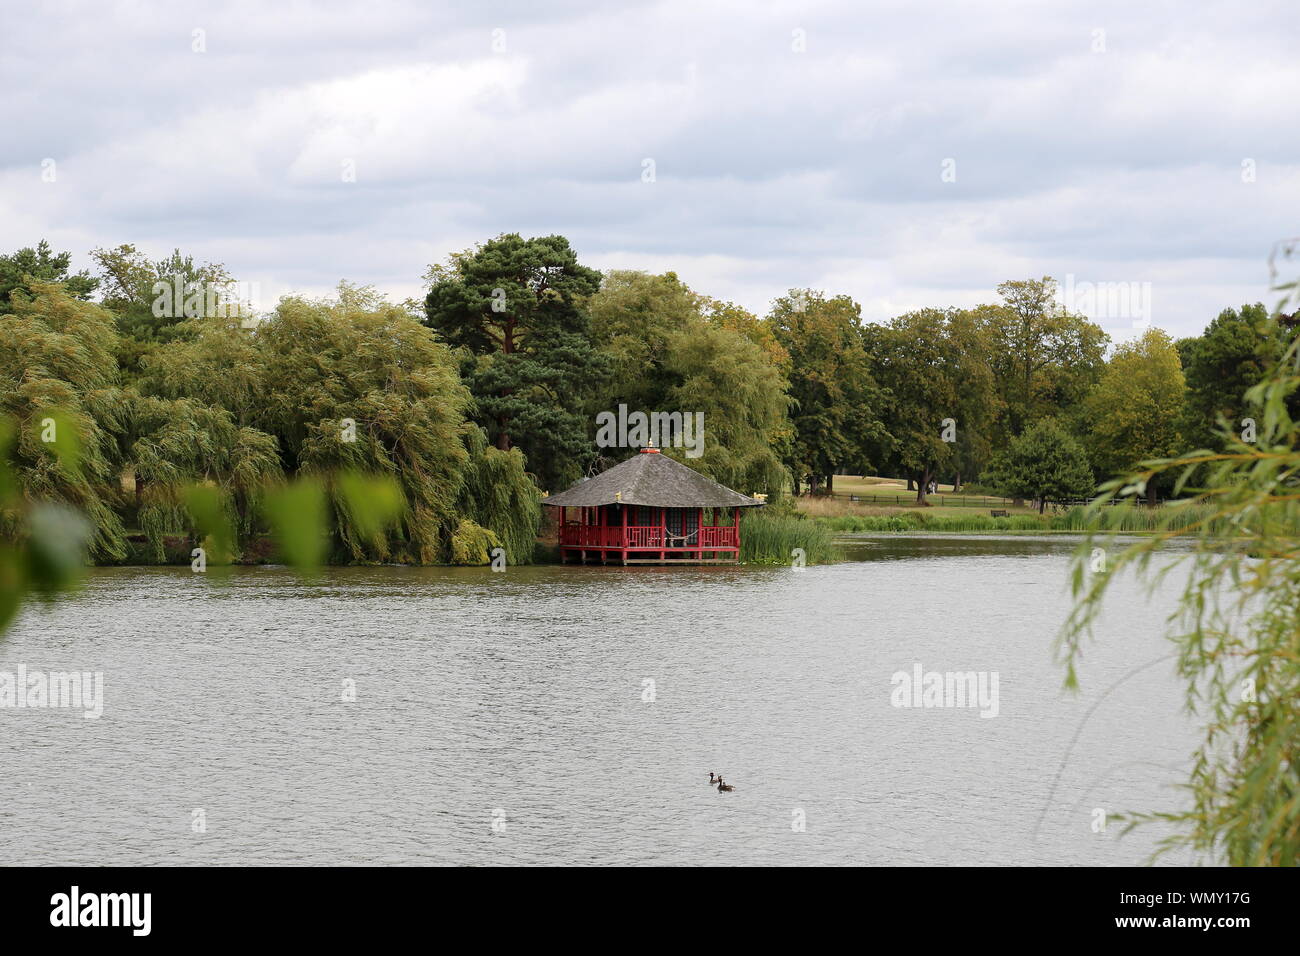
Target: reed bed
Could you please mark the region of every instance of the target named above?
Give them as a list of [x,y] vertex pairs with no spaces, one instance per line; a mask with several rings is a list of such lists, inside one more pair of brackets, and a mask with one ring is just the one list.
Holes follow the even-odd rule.
[[[812,519],[833,533],[899,533],[918,532],[951,533],[1012,532],[1084,532],[1087,528],[1086,508],[1077,506],[1056,514],[1015,514],[1005,517],[996,517],[986,514],[928,514],[922,511],[906,511],[885,515],[846,515]],[[1104,530],[1119,533],[1151,533],[1196,522],[1209,516],[1209,509],[1203,506],[1174,504],[1153,508],[1131,505],[1107,507],[1102,512]]]
[[820,520],[794,516],[772,515],[750,512],[742,516],[740,561],[747,564],[791,565],[795,558],[795,549],[802,549],[806,564],[830,563],[838,559],[839,551],[833,541],[833,530]]

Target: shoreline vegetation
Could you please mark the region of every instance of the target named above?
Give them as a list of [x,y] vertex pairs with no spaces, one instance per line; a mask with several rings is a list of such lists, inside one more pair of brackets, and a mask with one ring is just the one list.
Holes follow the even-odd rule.
[[[656,440],[662,451],[728,488],[764,498],[769,506],[743,523],[741,562],[752,564],[816,564],[836,559],[836,534],[1056,533],[1086,530],[1081,508],[1107,478],[1196,443],[1215,452],[1269,425],[1250,416],[1244,392],[1264,378],[1293,339],[1292,326],[1259,304],[1224,310],[1199,336],[1176,341],[1154,327],[1120,343],[1062,299],[1052,277],[1001,282],[992,301],[972,308],[927,308],[869,323],[851,297],[792,287],[763,317],[691,289],[675,274],[589,268],[564,237],[505,233],[429,267],[423,301],[391,302],[373,287],[341,282],[332,297],[283,296],[270,312],[254,310],[224,266],[176,252],[156,262],[131,245],[91,251],[97,272],[70,273],[71,256],[44,243],[0,257],[0,568],[33,560],[54,566],[163,564],[428,565],[521,565],[553,558],[541,501],[634,455],[648,438],[610,440],[597,425],[614,408],[699,422],[698,443]],[[1174,499],[1193,494],[1208,468],[1198,466],[1192,481],[1153,471],[1127,506],[1103,517],[1117,531],[1144,533],[1164,527]],[[28,553],[44,522],[58,528],[58,554]],[[1287,395],[1283,409],[1300,415],[1300,397]]]
[[[823,502],[800,499],[793,504],[743,516],[740,564],[759,565],[824,564],[844,560],[836,541],[859,535],[883,534],[905,536],[1004,534],[1009,535],[1076,535],[1089,533],[1088,508],[1077,506],[1042,515],[1027,509],[996,517],[970,508],[935,508],[925,511],[908,508],[855,508],[853,513],[825,514],[813,513]],[[191,564],[191,550],[203,542],[189,535],[164,535],[159,546],[141,531],[131,531],[126,534],[126,553],[121,559],[96,562],[103,566],[175,566]],[[1161,532],[1172,508],[1186,508],[1177,502],[1153,509],[1143,505],[1126,504],[1112,507],[1107,515],[1109,532],[1130,535],[1147,535]],[[279,552],[274,534],[252,535],[231,565],[248,566],[293,563]],[[560,564],[553,526],[537,538],[529,564]],[[1186,513],[1186,520],[1194,522],[1210,513],[1202,506]],[[488,564],[488,560],[437,562],[442,566]],[[388,561],[353,561],[334,564],[386,565],[404,563]],[[845,506],[835,510],[845,511],[855,506]]]
[[[934,514],[913,510],[905,510],[894,514],[850,515],[810,519],[838,535],[872,533],[969,534],[992,533],[1023,534],[1081,534],[1089,531],[1089,517],[1086,506],[1076,506],[1054,514],[1013,514],[995,517],[987,513],[959,514]],[[1162,530],[1172,508],[1187,509],[1182,504],[1172,504],[1153,509],[1142,506],[1123,505],[1114,507],[1105,515],[1108,531],[1126,534],[1155,534]],[[1198,509],[1198,514],[1187,513],[1190,520],[1195,521],[1205,509]]]
[[[1077,506],[1044,516],[1028,511],[999,517],[963,509],[921,511],[912,509],[873,509],[867,514],[813,515],[802,511],[778,509],[766,514],[756,512],[742,519],[740,564],[787,566],[794,563],[827,564],[844,559],[837,542],[861,535],[933,536],[954,535],[1012,535],[1033,536],[1086,535],[1089,531],[1088,507]],[[126,554],[116,561],[100,561],[102,567],[165,567],[191,563],[191,551],[201,542],[187,535],[167,535],[157,545],[139,531],[126,534]],[[1108,531],[1120,535],[1157,535],[1167,522],[1168,509],[1181,509],[1177,502],[1158,509],[1133,505],[1115,506],[1110,513]],[[237,559],[229,563],[239,566],[293,563],[278,551],[276,536],[267,534],[249,537]],[[538,538],[529,562],[518,563],[560,564],[553,531]],[[438,567],[490,563],[484,554],[482,558],[438,563]],[[1195,522],[1210,512],[1202,506],[1195,515],[1188,511],[1185,519]],[[345,563],[379,566],[404,562],[363,561]]]

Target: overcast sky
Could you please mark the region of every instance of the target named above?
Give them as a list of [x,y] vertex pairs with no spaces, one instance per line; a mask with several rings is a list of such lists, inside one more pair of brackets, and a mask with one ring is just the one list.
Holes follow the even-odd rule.
[[[475,2],[21,3],[1,0],[0,245],[7,252],[46,237],[86,267],[90,248],[130,242],[159,257],[175,246],[257,285],[264,306],[286,291],[325,292],[341,278],[377,285],[397,299],[418,295],[427,265],[502,232],[567,235],[585,263],[598,268],[673,269],[695,289],[761,312],[786,288],[807,286],[852,295],[874,321],[918,307],[992,302],[999,281],[1047,274],[1150,291],[1150,321],[1176,334],[1195,334],[1223,307],[1270,297],[1267,260],[1273,241],[1300,234],[1300,41],[1293,3],[943,3]],[[1097,319],[1121,339],[1143,318],[1141,307]]]

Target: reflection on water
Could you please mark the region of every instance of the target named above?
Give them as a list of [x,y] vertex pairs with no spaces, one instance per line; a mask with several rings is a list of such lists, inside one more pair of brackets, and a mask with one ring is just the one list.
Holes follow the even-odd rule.
[[[29,609],[0,647],[0,667],[104,672],[105,714],[95,721],[65,710],[1,709],[0,864],[656,863],[1042,863],[1129,864],[1145,860],[1156,834],[1093,833],[1093,812],[1169,807],[1195,737],[1169,663],[1146,666],[1170,651],[1160,636],[1173,594],[1148,601],[1123,581],[1082,667],[1083,694],[1065,697],[1051,644],[1069,605],[1065,584],[1072,538],[889,537],[856,540],[848,563],[807,569],[559,567],[488,569],[339,568],[308,584],[279,568],[234,569],[227,583],[174,568],[96,569],[82,592],[51,610]],[[994,720],[972,709],[907,709],[890,706],[893,673],[924,670],[997,672],[1000,701]],[[706,784],[709,771],[722,772],[737,790],[720,795]]]

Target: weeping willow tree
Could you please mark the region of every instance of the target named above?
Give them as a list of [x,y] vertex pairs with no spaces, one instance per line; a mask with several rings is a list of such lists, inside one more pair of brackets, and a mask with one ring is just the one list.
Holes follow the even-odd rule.
[[[12,421],[0,415],[0,636],[12,621],[30,594],[49,603],[61,592],[72,589],[84,567],[93,528],[88,520],[73,508],[60,502],[34,501],[24,494],[14,467],[16,430]],[[72,442],[54,443],[54,453],[71,472],[80,469],[78,450]]]
[[158,561],[165,560],[164,539],[167,534],[196,533],[196,518],[186,498],[186,489],[197,484],[215,489],[228,526],[233,530],[232,543],[237,553],[211,556],[216,561],[238,559],[238,551],[259,529],[255,521],[264,492],[282,475],[276,438],[249,427],[237,427],[230,412],[188,398],[166,399],[129,393],[131,439],[125,456],[134,469],[138,523]]
[[540,497],[536,487],[526,473],[523,455],[518,449],[503,451],[488,444],[485,432],[471,423],[466,426],[465,439],[470,458],[463,473],[457,510],[466,516],[453,535],[451,561],[456,564],[486,564],[493,547],[503,547],[509,564],[531,563],[541,514]]
[[[60,284],[31,280],[31,296],[17,289],[12,298],[13,314],[0,321],[0,416],[13,423],[9,459],[13,477],[25,500],[63,503],[83,515],[90,522],[89,552],[97,558],[120,559],[125,555],[125,532],[115,506],[116,446],[105,426],[121,420],[112,399],[117,384],[116,337],[112,315],[100,307],[68,295]],[[9,509],[0,515],[9,534],[14,531],[17,511]]]
[[138,387],[142,394],[174,398],[188,398],[229,412],[238,427],[255,427],[259,420],[266,377],[263,358],[257,338],[251,330],[243,327],[241,318],[214,317],[186,320],[176,325],[180,339],[158,348],[142,359]]
[[[1186,706],[1205,720],[1204,736],[1193,756],[1185,808],[1128,815],[1128,827],[1159,820],[1174,825],[1174,834],[1161,840],[1161,852],[1186,846],[1211,861],[1241,865],[1300,865],[1300,652],[1300,425],[1289,414],[1288,401],[1300,388],[1300,345],[1293,332],[1285,358],[1244,397],[1254,430],[1219,422],[1222,450],[1197,450],[1181,456],[1144,462],[1134,474],[1105,485],[1089,511],[1090,531],[1075,560],[1072,583],[1077,605],[1063,632],[1061,646],[1069,687],[1078,686],[1077,667],[1083,639],[1094,626],[1110,584],[1127,568],[1152,587],[1177,567],[1189,573],[1169,634],[1176,648],[1177,671],[1186,682]],[[1163,510],[1157,532],[1122,551],[1105,572],[1090,571],[1092,547],[1104,543],[1125,509],[1105,507],[1116,499],[1139,498],[1160,479],[1172,479],[1182,501]],[[1205,484],[1191,489],[1193,476]]]
[[[99,307],[71,298],[56,284],[32,282],[33,295],[15,294],[13,315],[0,324],[0,415],[13,422],[6,459],[25,500],[64,503],[91,521],[91,554],[97,561],[125,558],[127,519],[143,532],[154,560],[164,561],[167,536],[204,537],[211,526],[231,529],[215,561],[237,559],[251,538],[265,531],[266,497],[285,494],[285,478],[311,480],[324,499],[324,527],[336,562],[486,563],[493,548],[503,547],[511,564],[531,561],[539,514],[538,493],[519,453],[491,449],[468,417],[472,402],[449,351],[405,311],[368,289],[341,285],[336,299],[287,298],[256,330],[221,316],[190,320],[183,334],[144,358],[136,387],[119,388],[113,316]],[[23,508],[0,511],[7,530],[16,534]],[[374,496],[396,489],[376,521]]]
[[387,303],[372,289],[341,285],[336,300],[285,299],[256,333],[266,376],[259,419],[263,428],[280,437],[292,472],[325,476],[346,470],[395,478],[405,498],[402,519],[379,539],[360,535],[334,483],[329,484],[337,546],[352,560],[405,561],[427,564],[446,559],[452,530],[460,523],[455,500],[469,456],[461,435],[472,397],[461,383],[451,354],[402,308]]
[[[140,386],[158,397],[176,401],[192,398],[226,411],[245,438],[245,472],[250,478],[265,477],[257,434],[273,437],[285,476],[314,479],[323,494],[334,561],[435,563],[478,556],[489,531],[514,563],[529,559],[537,522],[537,493],[517,454],[489,452],[467,419],[473,400],[461,381],[452,354],[401,307],[390,305],[374,289],[343,284],[332,299],[285,298],[268,318],[250,330],[231,320],[205,319],[193,322],[186,338],[152,354],[145,362]],[[360,476],[391,480],[400,491],[393,523],[365,522],[349,482]],[[256,510],[240,508],[245,519]]]

